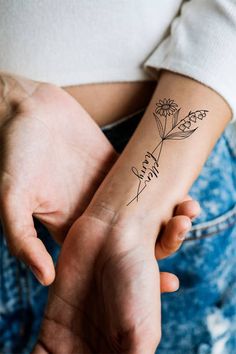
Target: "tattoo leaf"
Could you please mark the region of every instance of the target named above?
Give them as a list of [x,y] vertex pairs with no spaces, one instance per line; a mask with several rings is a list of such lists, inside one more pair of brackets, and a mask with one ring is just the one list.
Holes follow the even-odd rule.
[[166,136],[165,139],[166,140],[181,140],[187,138],[196,131],[197,128],[194,128],[196,129],[186,131],[178,132],[173,133]]
[[173,114],[172,119],[172,129],[174,129],[178,122],[178,119],[180,108]]
[[163,127],[161,121],[158,116],[154,113],[152,114],[154,115],[158,130],[161,138],[163,138],[164,130],[163,132]]

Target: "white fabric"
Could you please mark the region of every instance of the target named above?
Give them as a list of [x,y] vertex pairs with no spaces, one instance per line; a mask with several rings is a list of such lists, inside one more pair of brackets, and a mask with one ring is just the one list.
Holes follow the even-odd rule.
[[180,15],[173,21],[169,35],[159,44],[154,52],[145,63],[145,69],[157,78],[159,69],[167,69],[193,78],[210,87],[219,93],[228,103],[232,110],[235,121],[236,113],[236,0],[192,0],[186,2],[182,5]]
[[235,116],[236,106],[236,0],[191,0],[187,1],[175,0],[92,0],[0,0],[0,69],[41,81],[48,81],[62,86],[80,84],[100,82],[129,81],[149,80],[151,75],[158,76],[159,69],[164,68],[189,76],[211,87],[224,97],[229,104]]
[[150,80],[150,76],[144,72],[142,65],[145,59],[153,49],[163,38],[171,22],[176,15],[181,4],[181,0],[167,0],[163,1],[155,0],[0,0],[0,69],[23,75],[30,78],[42,81],[48,81],[60,85],[68,85],[101,82]]

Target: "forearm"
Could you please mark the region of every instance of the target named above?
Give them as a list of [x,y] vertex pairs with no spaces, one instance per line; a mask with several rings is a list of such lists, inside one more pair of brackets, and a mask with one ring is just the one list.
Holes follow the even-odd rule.
[[[144,229],[155,237],[157,229],[157,220],[164,223],[172,212],[174,207],[188,191],[196,178],[214,145],[230,119],[231,113],[227,104],[217,93],[191,79],[171,73],[165,72],[162,76],[151,101],[138,128],[124,151],[104,181],[93,199],[87,212],[94,214],[98,217],[116,224],[139,223]],[[174,115],[163,116],[168,111],[158,110],[157,103],[165,98],[173,100],[178,106],[173,105]],[[177,125],[173,126],[178,121]]]

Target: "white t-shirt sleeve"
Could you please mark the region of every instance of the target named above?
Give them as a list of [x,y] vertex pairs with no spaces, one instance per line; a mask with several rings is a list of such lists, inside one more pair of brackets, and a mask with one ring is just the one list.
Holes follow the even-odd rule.
[[191,0],[185,2],[182,6],[180,14],[172,23],[170,33],[158,46],[155,50],[144,63],[144,68],[148,73],[157,78],[160,69],[165,69],[188,76],[208,86],[220,94],[227,102],[232,110],[234,120],[236,120],[236,0]]

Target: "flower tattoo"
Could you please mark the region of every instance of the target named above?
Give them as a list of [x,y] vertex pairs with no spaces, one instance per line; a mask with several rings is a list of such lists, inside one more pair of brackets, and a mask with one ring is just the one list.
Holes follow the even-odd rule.
[[132,166],[131,171],[137,180],[138,183],[137,190],[134,196],[127,204],[128,207],[134,200],[138,202],[139,196],[153,179],[159,179],[159,169],[160,165],[159,163],[162,151],[163,145],[172,140],[176,141],[185,139],[191,136],[198,128],[198,123],[207,116],[208,110],[205,109],[197,110],[193,112],[191,111],[181,119],[178,118],[181,110],[173,100],[164,98],[157,103],[153,114],[158,133],[158,141],[155,147],[151,150],[145,152],[143,161],[140,164],[139,168]]
[[164,98],[163,100],[159,100],[158,104],[157,102],[156,104],[155,113],[165,117],[172,115],[177,110],[178,106],[174,101],[174,100]]

